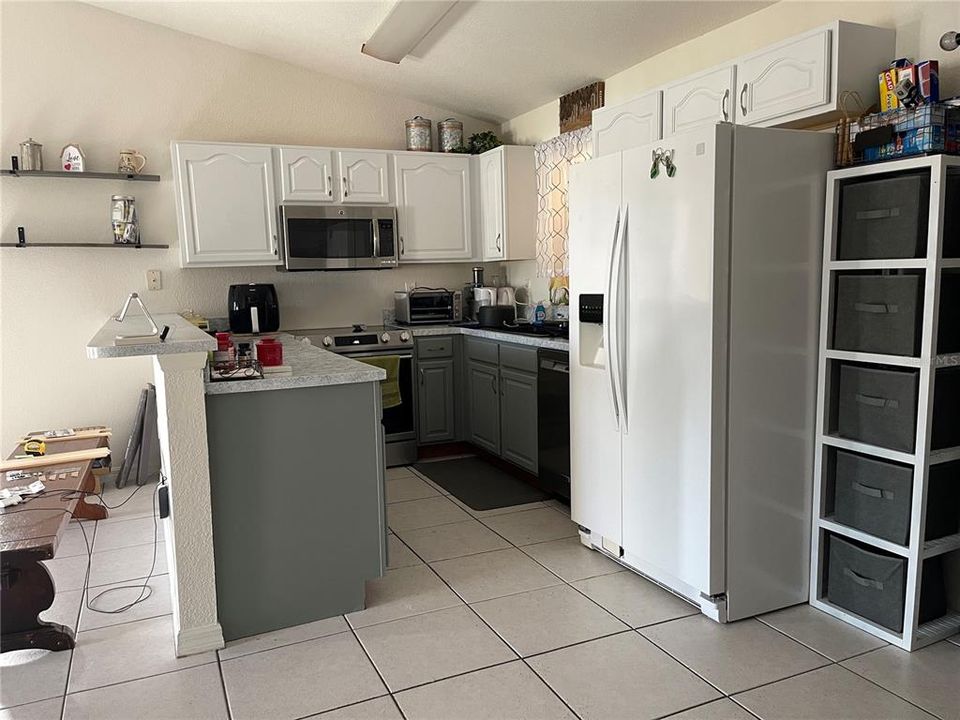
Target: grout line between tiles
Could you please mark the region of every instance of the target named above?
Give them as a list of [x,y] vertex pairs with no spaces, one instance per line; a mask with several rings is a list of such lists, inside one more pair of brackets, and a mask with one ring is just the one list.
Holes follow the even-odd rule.
[[[370,664],[374,669],[378,676],[383,687],[387,693],[392,695],[392,691],[390,687],[387,683],[380,669],[375,662],[355,630],[346,619],[344,614],[344,619],[350,628],[349,632],[351,633],[354,639],[358,644]],[[406,718],[401,709],[401,714],[406,720]]]
[[741,702],[734,697],[727,696],[727,699],[734,703],[750,715],[758,720],[763,720],[761,717],[752,711]]
[[[915,702],[901,695],[896,691],[881,684],[851,668],[844,666],[839,661],[836,665],[845,670],[859,677],[873,685],[892,694],[910,705],[940,720],[945,720],[944,716],[939,715],[933,711],[919,705]],[[881,647],[874,650],[882,649]]]
[[229,719],[233,720],[233,712],[231,707],[223,673],[222,664],[219,655],[219,651],[216,651],[217,657],[217,669],[220,680],[220,684],[227,713]]
[[[324,635],[297,640],[252,651],[231,657],[225,658],[220,658],[220,653],[225,648],[216,651],[218,655],[218,662],[224,663],[228,663],[258,654],[305,643],[332,637],[350,632],[351,628],[347,620],[347,627],[338,631]],[[343,616],[333,616],[336,617],[345,617]]]
[[[554,694],[557,698],[576,718],[580,718],[581,716],[573,710],[573,709],[553,688],[540,677],[518,652],[514,649],[512,645],[495,630],[470,604],[466,602],[464,598],[433,568],[427,563],[425,563],[436,576],[455,594],[463,601],[467,608],[469,608],[480,621],[493,632],[496,637],[500,639],[509,650],[514,653],[521,662],[547,687],[550,692]],[[418,557],[420,557],[413,548],[407,545],[408,549]],[[488,668],[478,668],[469,672],[475,672]],[[516,660],[510,660],[503,663],[498,663],[499,666]],[[490,530],[496,534],[500,535],[492,530]],[[505,540],[509,543],[510,541],[503,538]],[[490,667],[494,667],[497,665],[489,666]],[[462,673],[466,675],[470,673]]]
[[[354,707],[366,702],[386,698],[392,698],[391,694],[388,692],[383,694],[349,703],[320,711],[319,713],[313,712],[306,715],[297,716],[291,720],[309,720],[318,718],[325,714],[342,710],[346,708]],[[401,715],[406,719],[401,710]]]
[[126,620],[94,628],[79,629],[79,623],[76,632],[78,638],[81,633],[91,632],[119,626],[132,624],[144,620],[151,620],[172,615],[172,610],[154,615]]
[[[91,687],[88,687],[72,692],[65,693],[68,695],[74,695],[126,684],[155,677],[161,676],[192,669],[203,667],[217,662],[216,658],[211,660],[184,667],[149,674],[116,682],[112,682]],[[204,651],[207,652],[216,652],[214,651]]]
[[793,637],[784,631],[765,622],[758,617],[753,617],[764,626],[786,638],[804,647],[830,662],[830,664],[839,662],[823,653],[806,643],[798,639]]

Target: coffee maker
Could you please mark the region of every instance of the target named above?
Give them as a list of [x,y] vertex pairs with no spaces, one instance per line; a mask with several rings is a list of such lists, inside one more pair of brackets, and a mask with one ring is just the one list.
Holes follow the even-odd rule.
[[495,287],[484,286],[484,267],[475,265],[472,269],[473,275],[473,281],[465,285],[463,290],[464,314],[464,319],[474,322],[478,321],[478,309],[483,306],[496,304],[497,291]]
[[264,332],[276,332],[280,326],[279,308],[276,290],[273,284],[250,283],[230,286],[228,296],[228,308],[230,332],[234,334],[256,334]]

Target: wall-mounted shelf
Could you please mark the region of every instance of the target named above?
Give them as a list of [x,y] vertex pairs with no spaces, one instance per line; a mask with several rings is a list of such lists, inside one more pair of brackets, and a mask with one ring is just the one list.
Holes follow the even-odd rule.
[[122,173],[86,172],[51,171],[17,170],[9,169],[3,169],[0,173],[7,177],[47,177],[83,179],[118,180],[148,182],[160,182],[160,175]]
[[168,249],[170,245],[164,244],[125,244],[103,243],[42,243],[33,242],[25,244],[2,242],[0,247],[9,247],[21,249],[39,247],[105,248],[153,249]]

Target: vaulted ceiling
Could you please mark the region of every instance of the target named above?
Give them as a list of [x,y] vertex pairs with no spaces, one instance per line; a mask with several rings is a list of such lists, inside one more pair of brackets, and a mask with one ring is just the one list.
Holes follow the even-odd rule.
[[396,94],[496,122],[514,117],[592,81],[605,78],[662,51],[763,8],[772,2],[734,1],[659,1],[461,0],[398,66],[360,54],[360,49],[395,4],[390,0],[318,1],[261,0],[256,2],[208,1],[100,1],[91,3],[112,11]]

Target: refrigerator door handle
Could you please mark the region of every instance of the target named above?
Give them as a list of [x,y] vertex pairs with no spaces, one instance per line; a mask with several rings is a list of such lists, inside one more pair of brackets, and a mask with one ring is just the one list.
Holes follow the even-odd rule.
[[614,366],[615,357],[614,342],[615,327],[617,311],[614,295],[614,275],[617,264],[617,253],[621,222],[620,208],[618,208],[610,259],[609,259],[607,285],[604,305],[606,312],[603,327],[603,340],[606,351],[606,366],[617,429],[620,430],[620,418],[621,412]]
[[629,206],[625,206],[620,220],[619,232],[615,238],[613,278],[613,284],[611,290],[611,303],[616,309],[616,314],[611,331],[612,345],[611,349],[614,386],[619,412],[621,431],[626,434],[628,421],[626,408],[623,348],[623,330],[626,324],[621,317],[621,313],[625,305],[621,280],[625,249],[628,220]]

